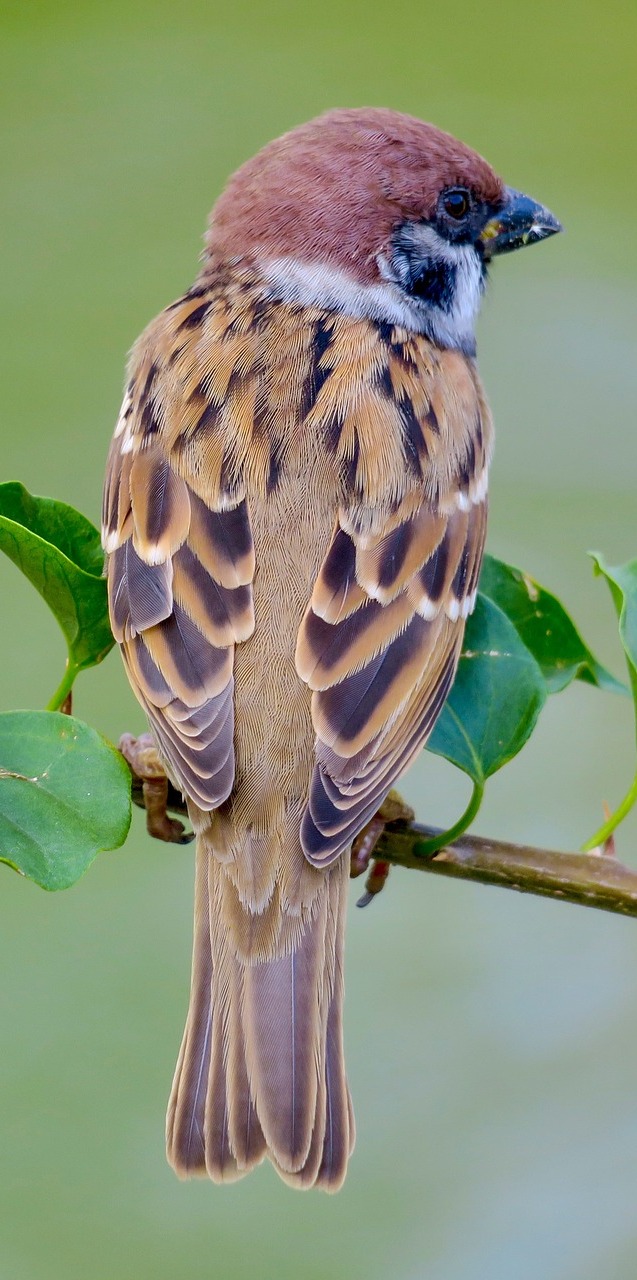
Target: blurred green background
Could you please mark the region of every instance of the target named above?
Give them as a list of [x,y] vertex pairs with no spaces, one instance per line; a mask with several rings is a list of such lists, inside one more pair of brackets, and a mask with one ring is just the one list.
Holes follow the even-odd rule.
[[[615,562],[637,553],[634,312],[636,273],[633,66],[637,10],[616,0],[538,0],[533,6],[339,1],[214,4],[199,0],[24,2],[5,9],[0,32],[2,475],[98,515],[103,459],[120,400],[125,353],[144,324],[192,281],[209,207],[228,173],[269,138],[332,105],[384,104],[431,119],[483,151],[509,182],[546,202],[566,224],[568,235],[497,264],[479,332],[480,359],[499,430],[489,547],[523,566],[563,596],[601,657],[622,674],[610,605],[584,554],[593,545]],[[102,856],[76,889],[50,897],[0,866],[0,1278],[6,1280],[203,1280],[211,1276],[288,1280],[634,1280],[637,1239],[637,930],[633,921],[395,870],[383,900],[349,920],[346,1038],[359,1137],[347,1184],[338,1198],[293,1195],[267,1167],[232,1188],[178,1183],[163,1160],[163,1114],[186,1007],[190,957],[192,853],[148,841],[138,814],[126,850]],[[530,747],[490,784],[478,831],[564,848],[575,847],[599,824],[603,799],[616,803],[630,779],[634,742],[629,704],[580,686],[550,702]],[[9,563],[0,561],[1,636],[0,707],[41,706],[59,680],[64,649],[44,606]],[[112,737],[143,726],[116,657],[80,680],[75,710]],[[467,797],[464,781],[439,760],[424,755],[403,788],[423,819],[444,824]],[[635,862],[635,820],[619,835],[619,853]]]

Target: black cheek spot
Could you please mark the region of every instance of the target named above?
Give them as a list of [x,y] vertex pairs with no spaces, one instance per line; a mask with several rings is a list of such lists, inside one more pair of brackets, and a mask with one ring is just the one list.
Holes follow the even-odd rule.
[[450,311],[456,286],[456,269],[453,264],[443,261],[429,261],[414,278],[410,286],[410,291],[412,295],[425,301],[432,306],[444,311]]

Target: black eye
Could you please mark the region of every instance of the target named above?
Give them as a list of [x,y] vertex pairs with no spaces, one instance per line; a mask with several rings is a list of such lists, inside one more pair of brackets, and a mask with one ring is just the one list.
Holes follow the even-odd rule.
[[442,200],[443,209],[447,215],[457,221],[462,220],[467,214],[471,206],[471,197],[470,193],[466,188],[460,187],[448,189],[443,195]]

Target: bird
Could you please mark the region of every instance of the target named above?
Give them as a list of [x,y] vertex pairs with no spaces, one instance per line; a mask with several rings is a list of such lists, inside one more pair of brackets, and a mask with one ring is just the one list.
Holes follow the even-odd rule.
[[152,321],[132,349],[123,404],[111,444],[104,491],[103,522],[111,622],[131,687],[144,710],[168,776],[185,797],[196,838],[194,937],[190,1004],[167,1113],[167,1157],[177,1174],[231,1183],[267,1158],[284,1181],[297,1189],[342,1187],[356,1130],[343,1056],[343,948],[351,846],[426,741],[454,681],[466,620],[474,607],[485,537],[493,423],[476,364],[475,323],[492,259],[562,230],[553,213],[505,183],[476,151],[430,124],[390,108],[334,109],[272,141],[237,170],[212,208],[196,283]]

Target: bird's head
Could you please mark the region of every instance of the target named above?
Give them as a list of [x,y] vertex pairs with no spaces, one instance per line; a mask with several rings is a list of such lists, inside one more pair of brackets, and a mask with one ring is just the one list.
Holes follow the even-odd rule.
[[206,239],[206,262],[236,261],[254,264],[270,296],[298,305],[316,305],[347,314],[391,322],[427,335],[439,345],[474,353],[474,325],[491,257],[546,238],[562,228],[546,208],[506,186],[481,156],[451,136],[415,118],[381,108],[334,110],[271,142],[232,177],[213,210]]

